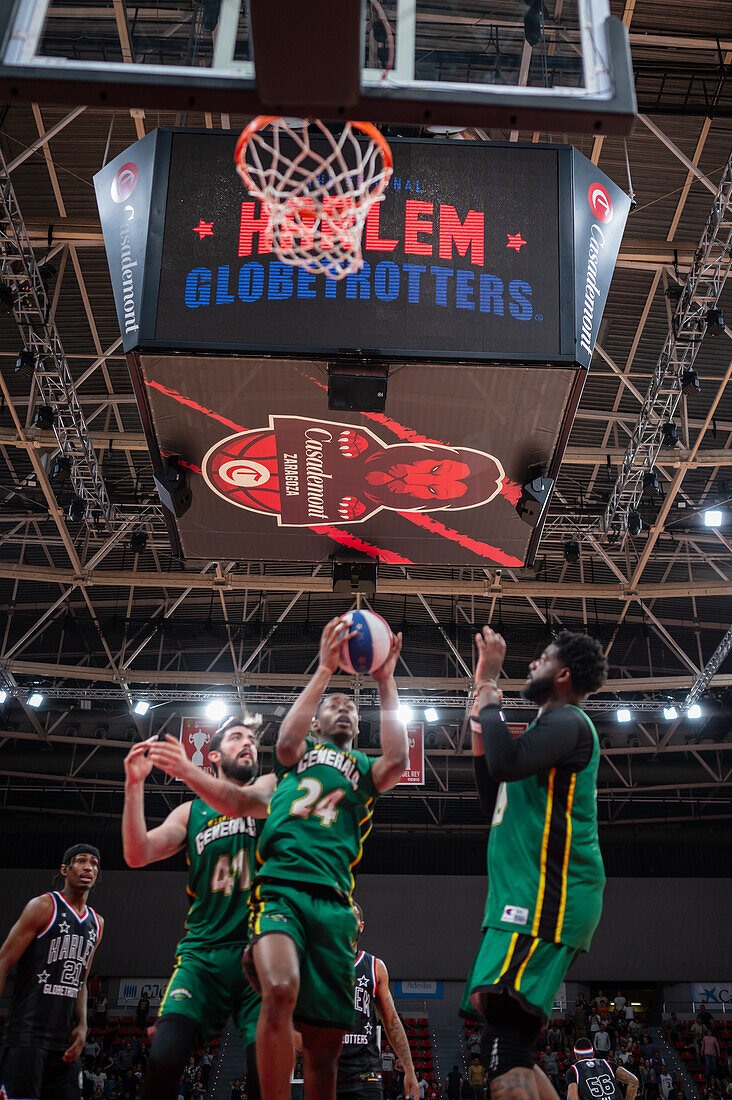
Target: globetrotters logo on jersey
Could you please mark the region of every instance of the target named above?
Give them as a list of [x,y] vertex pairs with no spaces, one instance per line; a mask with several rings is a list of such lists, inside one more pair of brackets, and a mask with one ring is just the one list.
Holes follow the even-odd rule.
[[588,198],[589,204],[596,218],[604,224],[608,224],[613,218],[613,205],[608,190],[599,181],[591,184],[588,190]]
[[504,470],[499,460],[486,452],[434,443],[400,443],[389,446],[369,428],[305,417],[270,415],[269,427],[241,432],[217,442],[207,453],[202,464],[202,475],[211,489],[230,504],[254,512],[272,514],[280,526],[306,526],[334,523],[362,523],[383,509],[401,512],[427,512],[475,508],[487,503],[504,490]]
[[133,162],[128,162],[121,166],[113,178],[110,189],[112,200],[117,204],[127,201],[134,191],[138,180],[138,170],[137,165]]

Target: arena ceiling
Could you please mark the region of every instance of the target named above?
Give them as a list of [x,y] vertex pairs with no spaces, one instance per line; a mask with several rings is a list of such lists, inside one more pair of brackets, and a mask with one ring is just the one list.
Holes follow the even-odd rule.
[[[473,660],[472,633],[486,621],[500,628],[508,639],[507,694],[515,699],[527,664],[560,628],[586,629],[604,641],[612,678],[594,707],[603,747],[599,799],[603,826],[698,823],[708,825],[732,819],[732,663],[719,660],[698,719],[663,720],[659,705],[684,699],[724,639],[732,618],[732,281],[721,292],[725,331],[705,337],[695,363],[701,386],[679,406],[680,441],[656,462],[661,490],[642,499],[642,532],[607,540],[596,529],[639,417],[671,320],[673,288],[686,280],[732,150],[732,14],[714,0],[613,0],[612,9],[629,28],[641,115],[629,139],[569,136],[581,151],[635,197],[592,364],[571,435],[534,568],[515,571],[380,566],[375,608],[405,637],[398,687],[408,703],[437,706],[440,720],[428,727],[426,784],[419,790],[397,792],[379,808],[376,831],[481,831],[466,748],[464,715]],[[270,751],[282,713],[313,667],[320,629],[353,601],[332,595],[329,565],[281,564],[258,560],[191,563],[174,559],[157,500],[144,436],[120,340],[92,184],[93,173],[146,132],[161,124],[240,129],[246,116],[165,112],[148,103],[133,111],[12,102],[2,106],[2,153],[38,262],[52,262],[51,308],[73,377],[73,387],[116,514],[104,526],[72,522],[66,515],[70,490],[51,479],[54,436],[33,426],[39,391],[33,378],[15,367],[22,340],[12,315],[0,315],[0,601],[5,614],[0,659],[8,699],[0,710],[0,806],[9,813],[112,819],[121,813],[123,753],[131,740],[161,730],[176,731],[181,714],[198,714],[211,694],[244,701],[265,715],[265,751]],[[116,2],[59,4],[58,35],[84,51],[104,40],[112,58],[154,34],[174,56],[189,57],[201,6],[194,0],[146,6]],[[449,21],[452,4],[434,3],[435,19],[420,28],[421,69],[485,65],[486,49],[469,24]],[[474,5],[483,21],[502,20],[506,68],[523,53],[522,3]],[[370,684],[343,681],[363,703],[363,744],[374,747],[375,714]],[[150,815],[160,817],[180,796],[177,786],[160,780],[152,788]],[[566,135],[469,131],[461,139],[566,140]],[[700,515],[714,505],[727,514],[722,528],[706,528]],[[566,562],[563,547],[570,536],[581,542],[579,562]],[[635,712],[633,722],[619,726],[614,713],[621,700]],[[547,18],[561,28],[561,0],[549,0]],[[130,713],[138,697],[154,703],[145,719]],[[135,531],[148,535],[142,552],[129,544]],[[46,698],[37,711],[26,700],[34,689]]]

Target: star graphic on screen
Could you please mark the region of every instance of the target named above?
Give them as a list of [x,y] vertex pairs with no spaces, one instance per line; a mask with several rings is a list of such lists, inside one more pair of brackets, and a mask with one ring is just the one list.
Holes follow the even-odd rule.
[[196,227],[193,227],[192,231],[199,234],[199,238],[201,241],[204,237],[213,236],[213,221],[209,223],[205,222],[201,219]]
[[43,971],[38,973],[37,976],[39,984],[43,985],[47,983],[49,979],[50,975],[48,971],[44,969]]
[[64,935],[69,933],[70,927],[64,919],[59,925],[59,932]]
[[522,238],[521,233],[513,234],[507,234],[508,238],[507,248],[512,248],[519,252],[522,245],[528,243]]

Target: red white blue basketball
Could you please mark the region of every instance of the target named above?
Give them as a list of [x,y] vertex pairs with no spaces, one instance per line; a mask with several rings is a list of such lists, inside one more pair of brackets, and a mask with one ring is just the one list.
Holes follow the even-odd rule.
[[353,674],[368,674],[383,665],[390,653],[392,645],[392,632],[387,622],[379,615],[373,612],[357,610],[342,616],[342,621],[347,626],[349,634],[355,631],[355,636],[340,646],[340,665],[345,672]]

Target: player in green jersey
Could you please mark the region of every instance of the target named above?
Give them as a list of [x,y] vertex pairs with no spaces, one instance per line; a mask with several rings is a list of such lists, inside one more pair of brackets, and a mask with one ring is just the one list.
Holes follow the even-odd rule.
[[[398,715],[399,701],[393,674],[401,646],[401,635],[394,637],[389,659],[372,674],[378,685],[381,710],[381,755],[375,759],[351,748],[358,731],[358,713],[353,700],[342,694],[322,695],[339,664],[340,644],[351,636],[339,617],[327,624],[321,637],[318,668],[282,723],[276,746],[276,771],[279,780],[258,845],[258,869],[250,898],[252,951],[244,952],[249,972],[262,991],[262,1003],[256,1037],[258,1067],[263,1100],[290,1100],[290,1075],[295,1055],[294,1018],[303,1039],[305,1089],[308,1100],[336,1100],[337,1063],[343,1036],[353,1025],[356,921],[351,904],[353,870],[361,858],[363,841],[370,830],[375,798],[396,786],[409,762],[406,730]],[[239,791],[223,782],[214,805],[227,813],[237,813]]]
[[[126,776],[122,831],[125,861],[132,867],[142,867],[185,850],[189,869],[188,890],[191,902],[183,936],[178,945],[175,968],[163,999],[143,1087],[143,1100],[177,1100],[180,1077],[192,1051],[215,1038],[231,1014],[255,1064],[253,1045],[260,1000],[242,976],[240,959],[247,940],[246,911],[258,834],[276,781],[273,775],[258,778],[257,728],[262,718],[247,715],[229,720],[211,737],[208,759],[241,793],[239,814],[234,818],[224,817],[204,801],[209,785],[218,781],[190,762],[181,743],[172,737],[161,742],[155,738],[136,744],[124,760]],[[148,830],[144,813],[144,782],[154,765],[189,783],[200,796],[175,808],[161,825]],[[247,1096],[258,1098],[256,1077],[253,1073]]]
[[555,995],[577,953],[588,948],[601,914],[605,877],[598,839],[596,788],[600,752],[596,729],[580,705],[587,695],[601,688],[607,677],[607,664],[599,643],[587,635],[563,631],[532,664],[522,694],[539,705],[538,716],[521,738],[514,739],[501,716],[502,695],[497,685],[507,649],[502,636],[486,627],[477,636],[476,696],[471,719],[476,781],[481,802],[491,822],[487,849],[488,887],[482,941],[469,975],[462,1007],[465,1014],[478,1012],[485,1020],[482,1050],[494,1100],[557,1100],[548,1078],[534,1067],[533,1045],[552,1008]]

